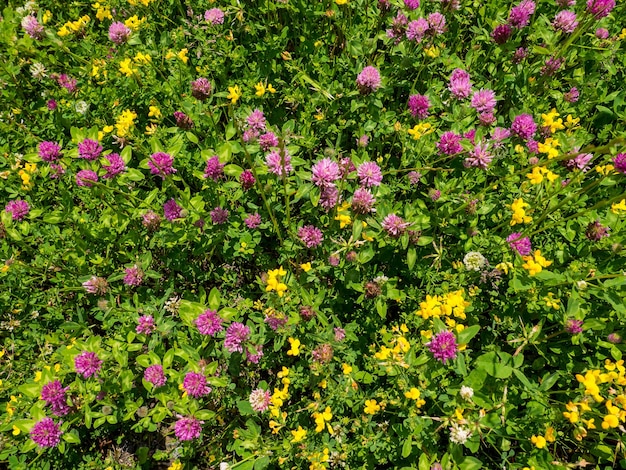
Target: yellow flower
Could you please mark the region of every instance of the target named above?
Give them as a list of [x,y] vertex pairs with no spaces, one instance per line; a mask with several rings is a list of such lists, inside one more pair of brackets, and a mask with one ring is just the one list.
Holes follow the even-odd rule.
[[236,102],[240,99],[242,95],[242,91],[238,85],[236,85],[232,87],[228,87],[229,95],[228,93],[227,99],[230,99],[232,104],[236,104]]
[[266,90],[266,87],[263,82],[259,82],[259,83],[255,85],[256,92],[255,93],[256,96],[261,97],[265,94]]
[[288,340],[291,346],[289,350],[286,355],[297,356],[300,354],[300,348],[301,344],[300,340],[289,337]]
[[614,171],[614,166],[609,164],[603,166],[601,165],[596,166],[595,169],[597,172],[605,176],[610,174]]
[[316,423],[316,427],[315,431],[318,433],[324,430],[325,427],[328,426],[329,432],[332,433],[332,427],[327,423],[331,420],[333,415],[329,406],[327,406],[323,413],[315,412],[312,415]]
[[167,470],[183,470],[183,464],[179,461],[177,460],[170,465]]
[[613,414],[608,414],[604,416],[604,419],[601,425],[603,429],[615,428],[618,427],[619,423],[619,418]]
[[42,373],[41,371],[37,371],[35,374],[34,380],[35,382],[39,382],[40,381],[42,377]]
[[544,436],[547,442],[551,442],[549,443],[555,442],[556,438],[555,437],[555,432],[554,428],[550,426],[551,427],[548,427]]
[[21,431],[20,430],[17,426],[13,425],[12,428],[12,434],[15,436],[19,435]]
[[50,10],[46,10],[43,15],[42,20],[43,25],[47,24],[52,17],[53,16]]
[[148,135],[152,135],[156,133],[158,127],[157,124],[153,123],[146,126],[146,129],[145,134]]
[[422,137],[433,132],[434,130],[431,124],[427,123],[419,123],[412,128],[408,130],[408,134],[412,136],[414,140],[418,140]]
[[533,435],[531,438],[531,442],[539,449],[542,449],[546,447],[546,439],[542,436],[537,436]]
[[131,77],[135,74],[137,70],[132,67],[132,60],[129,58],[127,58],[120,62],[120,64],[119,71],[127,77]]
[[138,30],[142,24],[146,21],[146,17],[142,17],[140,20],[137,15],[134,15],[126,20],[124,23],[126,27],[127,27],[134,31]]
[[419,390],[417,388],[413,387],[409,392],[405,392],[405,394],[404,394],[406,398],[414,400],[418,400],[420,398],[421,394]]
[[560,142],[556,139],[551,138],[547,138],[544,143],[538,142],[538,151],[541,153],[547,154],[548,159],[552,159],[558,156],[558,152],[557,148],[560,146]]
[[345,363],[342,364],[343,374],[347,375],[351,373],[353,369],[349,364]]
[[188,58],[187,53],[188,55],[188,49],[186,48],[184,48],[180,50],[177,55],[180,60],[185,64],[187,64],[189,59]]
[[533,167],[532,172],[526,175],[532,184],[537,185],[535,184],[540,184],[543,180],[544,178],[540,167]]
[[144,54],[140,52],[138,52],[133,59],[135,63],[142,64],[147,64],[151,62],[151,56],[148,54]]
[[370,399],[372,400],[366,400],[364,409],[364,413],[367,414],[373,415],[380,410],[380,406],[375,399]]
[[611,207],[611,211],[616,214],[625,213],[626,213],[626,199],[622,199],[619,203],[613,203]]
[[385,360],[389,358],[392,352],[393,351],[385,346],[381,346],[380,351],[374,354],[374,358],[381,360]]
[[518,224],[524,223],[528,223],[532,221],[532,217],[526,215],[525,208],[530,205],[524,202],[522,198],[519,198],[511,204],[511,209],[513,212],[512,219],[510,223],[511,226]]
[[308,263],[301,264],[300,267],[305,273],[310,271],[312,269],[311,264],[310,262],[306,262]]
[[173,58],[176,57],[176,54],[175,54],[170,50],[169,49],[165,56],[165,59],[168,60]]
[[549,127],[552,134],[558,130],[561,130],[565,128],[562,119],[554,119],[561,115],[553,108],[548,114],[541,114],[543,121],[543,127]]
[[272,94],[276,93],[276,89],[271,85],[273,84],[268,84],[267,87],[267,91]]
[[623,28],[619,36],[619,39],[622,40],[626,39],[626,28]]
[[335,0],[335,3],[338,5],[344,5],[348,3],[348,0]]
[[553,308],[557,311],[560,307],[559,303],[559,299],[555,299],[553,298],[554,294],[550,292],[547,297],[544,297],[543,300],[545,301],[548,308]]
[[433,45],[433,46],[424,49],[425,54],[429,57],[431,58],[435,58],[439,56],[440,54],[440,49],[437,47]]
[[301,441],[306,437],[307,431],[300,426],[299,425],[297,430],[292,430],[290,431],[293,436],[293,438],[291,441],[292,443],[296,443]]

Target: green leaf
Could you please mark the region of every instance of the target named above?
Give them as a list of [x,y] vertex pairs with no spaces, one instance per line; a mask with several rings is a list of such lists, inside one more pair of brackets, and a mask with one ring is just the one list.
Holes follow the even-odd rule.
[[459,333],[457,338],[459,344],[466,344],[478,333],[480,329],[480,325],[474,325],[472,326],[467,328],[463,330]]
[[224,173],[228,176],[239,178],[239,176],[244,172],[243,168],[237,165],[233,164],[229,164],[224,167]]
[[412,436],[409,436],[405,441],[402,447],[402,456],[403,458],[407,458],[411,453],[412,449]]
[[194,414],[195,418],[202,420],[210,420],[214,418],[216,414],[214,411],[206,410],[200,410],[195,413]]
[[243,416],[255,414],[255,413],[249,401],[247,400],[241,400],[237,402],[237,406],[240,414]]
[[417,254],[415,248],[412,247],[408,249],[407,256],[407,265],[409,269],[413,269],[414,266],[417,258]]
[[459,463],[459,469],[462,470],[477,470],[483,468],[483,465],[481,461],[473,457],[467,457],[463,458],[463,461]]
[[181,300],[179,310],[179,314],[182,321],[188,326],[192,327],[195,319],[205,311],[205,306],[198,303],[185,300]]
[[80,443],[80,437],[77,430],[74,429],[70,431],[63,434],[62,436],[65,441],[69,443],[76,444]]
[[25,395],[30,398],[38,398],[41,390],[41,385],[38,383],[28,383],[22,385],[18,387],[18,390]]
[[186,134],[187,139],[191,142],[197,145],[199,142],[198,138],[193,132],[189,131],[187,131]]
[[208,302],[209,304],[209,308],[213,310],[218,310],[221,302],[221,295],[218,289],[214,287],[210,290]]

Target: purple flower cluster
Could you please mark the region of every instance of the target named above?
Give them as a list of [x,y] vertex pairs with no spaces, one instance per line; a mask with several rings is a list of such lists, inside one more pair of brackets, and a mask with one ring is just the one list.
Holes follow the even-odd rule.
[[452,73],[450,77],[449,84],[448,88],[454,97],[461,100],[469,97],[471,90],[471,84],[470,77],[469,73],[461,69],[457,68]]
[[70,388],[68,387],[64,388],[59,380],[55,380],[47,383],[42,387],[41,394],[41,399],[45,401],[46,405],[50,406],[53,413],[58,416],[64,416],[70,411],[70,407],[67,404],[66,391]]
[[151,231],[155,231],[159,229],[161,222],[161,217],[154,211],[150,210],[142,216],[142,223],[147,229]]
[[528,25],[531,16],[534,14],[536,6],[535,2],[531,0],[522,0],[519,4],[513,7],[510,12],[508,22],[511,26],[515,28],[520,29]]
[[86,139],[78,144],[78,149],[79,157],[91,161],[93,161],[99,158],[100,155],[104,148],[96,141],[91,139]]
[[109,165],[101,165],[106,170],[106,174],[102,176],[105,179],[111,179],[118,175],[122,173],[126,170],[125,162],[119,154],[115,153],[112,153],[104,156],[109,161]]
[[113,22],[110,26],[108,32],[108,36],[110,40],[114,43],[118,45],[125,43],[131,35],[132,31],[131,29],[127,27],[124,23],[120,22]]
[[206,163],[206,168],[204,172],[204,178],[210,178],[214,181],[218,181],[223,175],[223,171],[225,164],[220,163],[218,155],[213,155]]
[[583,330],[582,325],[583,327],[583,320],[572,319],[568,319],[565,323],[565,330],[572,335],[581,333]]
[[156,152],[149,157],[148,164],[152,174],[159,175],[164,180],[166,176],[178,172],[173,166],[174,160],[172,156],[166,153],[162,152]]
[[419,43],[423,40],[424,36],[428,33],[430,26],[428,20],[422,18],[409,22],[407,27],[406,34],[407,39]]
[[609,227],[602,225],[599,220],[595,220],[597,221],[590,222],[587,227],[585,233],[586,237],[591,241],[597,242],[606,237],[610,235],[610,231]]
[[212,88],[210,81],[203,77],[201,77],[191,82],[191,92],[193,97],[201,101],[205,100],[210,96]]
[[246,121],[249,128],[259,132],[265,131],[266,127],[266,119],[263,112],[258,109],[254,109],[254,111],[247,117]]
[[59,159],[61,154],[61,149],[60,145],[55,142],[49,141],[42,141],[38,147],[38,154],[40,158],[44,161],[49,162],[53,162]]
[[435,12],[428,15],[427,19],[428,19],[429,28],[428,32],[434,36],[442,34],[446,31],[446,20],[444,15],[438,12]]
[[240,174],[239,178],[240,182],[241,183],[244,190],[248,190],[253,187],[256,181],[256,180],[251,170],[245,170]]
[[474,147],[470,152],[468,157],[464,161],[464,166],[467,168],[471,167],[475,167],[483,169],[487,169],[493,158],[493,155],[489,152],[488,145],[481,142]]
[[99,295],[103,295],[107,293],[109,288],[108,283],[106,279],[101,277],[92,276],[90,279],[82,283],[82,285],[86,291],[91,294]]
[[463,147],[460,143],[463,137],[451,131],[446,131],[441,137],[439,141],[436,145],[440,153],[446,155],[454,155],[459,153],[463,151]]
[[40,24],[38,20],[34,15],[31,14],[24,17],[21,22],[21,26],[25,31],[32,39],[39,40],[43,39],[44,35],[44,27]]
[[455,359],[457,355],[457,349],[456,336],[451,332],[447,331],[443,331],[436,334],[427,345],[430,351],[436,359],[445,364],[450,359]]
[[247,216],[244,220],[244,224],[250,229],[256,229],[261,223],[261,218],[260,214],[256,213],[255,214],[251,214]]
[[520,114],[514,118],[513,122],[511,126],[511,132],[519,137],[524,140],[528,140],[532,138],[535,134],[537,130],[537,126],[534,121],[532,116],[528,114]]
[[217,8],[213,8],[206,11],[204,15],[204,19],[208,22],[215,26],[223,24],[225,15],[221,9]]
[[367,161],[360,164],[357,169],[357,174],[359,178],[360,185],[365,187],[380,186],[383,177],[381,171],[380,167],[374,162]]
[[207,379],[205,375],[201,373],[192,372],[188,372],[185,377],[183,381],[183,388],[187,393],[190,396],[194,398],[198,398],[209,394],[212,390],[208,383]]
[[76,174],[75,179],[77,185],[83,187],[92,187],[94,182],[98,182],[98,174],[91,170],[81,170]]
[[238,322],[233,322],[227,329],[225,337],[224,346],[229,352],[238,352],[243,353],[243,343],[247,341],[249,337],[250,333],[250,328],[243,324]]
[[30,210],[28,202],[20,199],[16,199],[8,202],[5,207],[5,212],[11,214],[12,220],[16,221],[20,221],[26,217]]
[[144,379],[148,382],[152,383],[156,388],[163,386],[167,381],[164,371],[162,366],[158,364],[155,364],[148,367],[144,372]]
[[175,199],[170,199],[165,203],[163,207],[164,211],[164,217],[170,222],[182,217],[182,207],[178,205]]
[[508,24],[501,24],[496,26],[492,32],[491,36],[495,43],[500,45],[506,43],[510,37],[512,33],[512,27]]
[[408,102],[408,107],[413,117],[420,119],[426,119],[429,114],[430,101],[426,96],[419,94],[414,94],[409,97]]
[[353,212],[360,214],[365,214],[369,213],[373,211],[373,207],[376,201],[372,194],[370,190],[365,188],[358,188],[354,193],[351,206]]
[[510,248],[522,256],[526,256],[530,255],[532,251],[532,247],[530,239],[527,237],[522,237],[522,234],[518,232],[514,232],[509,235],[506,240]]
[[223,330],[222,319],[215,310],[207,309],[200,315],[196,318],[194,322],[198,329],[201,334],[206,335],[215,336],[216,333]]
[[273,151],[269,153],[266,157],[266,164],[270,172],[279,176],[286,176],[294,170],[291,164],[291,157],[286,149],[282,149],[282,156],[280,151]]
[[84,351],[76,356],[74,360],[74,364],[76,372],[86,378],[97,375],[101,368],[103,361],[99,358],[97,354],[93,352]]
[[588,0],[586,5],[587,7],[587,11],[598,19],[608,16],[615,6],[616,4],[615,0]]
[[357,86],[361,94],[368,94],[373,92],[377,90],[381,85],[381,77],[379,71],[375,67],[371,66],[367,66],[359,73],[356,80]]
[[144,315],[138,318],[138,324],[136,328],[136,333],[141,334],[150,335],[156,328],[155,322],[154,318],[150,315]]
[[406,230],[411,224],[406,222],[400,217],[393,213],[391,213],[384,218],[381,224],[382,228],[387,232],[387,234],[394,238],[398,238],[404,234]]
[[180,111],[175,111],[173,115],[176,122],[176,126],[184,130],[191,130],[194,126],[194,122],[189,116],[184,113]]
[[271,403],[271,395],[269,391],[264,390],[260,388],[257,388],[250,393],[249,400],[253,410],[257,412],[262,412],[266,411]]
[[626,153],[619,153],[613,158],[613,162],[614,168],[617,172],[624,174],[626,174]]
[[272,132],[267,132],[259,137],[259,145],[263,151],[268,151],[270,148],[279,146],[279,141],[276,135]]
[[61,74],[55,77],[54,77],[59,85],[64,88],[70,93],[76,92],[77,88],[77,79],[72,78],[65,74]]
[[125,275],[123,281],[125,285],[130,286],[136,287],[142,284],[143,280],[143,276],[144,274],[140,267],[136,264],[129,268],[125,268]]
[[322,231],[318,228],[312,225],[306,225],[298,229],[298,236],[303,243],[304,243],[306,247],[311,248],[318,246],[322,243],[323,239],[323,235]]
[[215,207],[210,213],[211,220],[213,224],[217,225],[221,225],[226,223],[228,219],[229,214],[229,210],[219,207]]
[[192,417],[180,417],[176,422],[174,428],[175,434],[177,438],[181,441],[189,441],[199,437],[202,430],[202,426],[203,422],[196,419]]
[[40,448],[55,447],[60,443],[60,438],[63,433],[58,424],[50,417],[46,417],[35,423],[30,432],[30,437]]
[[475,92],[472,96],[471,105],[477,112],[481,113],[485,112],[490,113],[495,109],[496,103],[495,92],[491,90],[487,89],[482,89]]
[[576,13],[572,11],[566,10],[562,10],[556,14],[552,24],[553,28],[558,31],[569,34],[575,30],[579,23],[577,20]]
[[341,175],[339,165],[334,161],[328,158],[324,158],[313,165],[311,169],[312,175],[311,180],[316,186],[321,187],[333,185],[336,180],[340,179]]

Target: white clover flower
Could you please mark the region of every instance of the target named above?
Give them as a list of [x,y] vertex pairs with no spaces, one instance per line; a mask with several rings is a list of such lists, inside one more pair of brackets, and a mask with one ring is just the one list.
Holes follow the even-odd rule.
[[450,428],[450,442],[458,444],[465,444],[467,440],[472,436],[470,430],[459,426],[458,424],[454,423]]
[[466,269],[470,271],[479,271],[487,265],[487,261],[485,257],[481,253],[472,251],[467,253],[464,258],[463,261]]
[[38,62],[34,62],[29,69],[31,74],[35,79],[40,80],[46,77],[47,77],[46,69],[44,65],[42,63]]
[[82,101],[77,101],[75,105],[76,112],[78,112],[80,114],[84,114],[88,111],[89,107],[89,104],[84,101],[80,100]]
[[474,394],[473,388],[463,385],[460,390],[460,395],[463,399],[470,402]]

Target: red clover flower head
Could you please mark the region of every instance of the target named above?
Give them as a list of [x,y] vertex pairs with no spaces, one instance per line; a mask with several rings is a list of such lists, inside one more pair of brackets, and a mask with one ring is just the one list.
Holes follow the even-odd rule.
[[201,334],[206,335],[215,336],[216,333],[223,330],[222,319],[215,310],[207,309],[202,314],[198,316],[194,322],[198,329]]
[[375,67],[371,66],[367,66],[361,71],[357,77],[356,82],[358,87],[361,94],[368,94],[373,92],[377,90],[381,85],[381,77],[379,71]]
[[55,142],[49,141],[42,141],[38,147],[38,154],[40,158],[44,161],[49,162],[53,162],[59,159],[61,155],[61,148],[59,144]]
[[279,141],[276,135],[272,132],[268,132],[263,134],[259,137],[259,145],[263,151],[268,151],[272,147],[276,147],[279,145]]
[[616,4],[615,0],[588,0],[586,6],[587,6],[587,10],[590,14],[594,15],[596,19],[599,19],[608,16],[615,6]]
[[324,158],[313,165],[311,169],[312,176],[311,179],[314,184],[319,187],[333,184],[336,180],[340,179],[341,175],[339,165],[334,161],[329,158]]
[[253,187],[256,181],[256,180],[253,174],[250,170],[244,170],[240,175],[239,179],[241,184],[244,190],[248,190]]
[[269,153],[266,157],[266,164],[270,172],[276,175],[281,176],[286,176],[294,170],[291,164],[291,157],[287,151],[288,150],[284,150],[284,154],[282,156],[280,151],[273,151]]
[[460,142],[463,137],[451,131],[443,133],[439,141],[436,145],[438,149],[440,154],[449,155],[454,155],[463,151],[463,148]]
[[160,216],[154,211],[150,210],[142,216],[142,223],[147,229],[151,231],[155,231],[159,229],[162,220]]
[[82,283],[82,285],[88,293],[92,294],[101,295],[105,295],[108,291],[108,287],[109,289],[108,283],[106,279],[101,277],[92,276],[90,279]]
[[264,390],[260,388],[257,388],[250,393],[249,400],[253,410],[261,413],[266,411],[269,407],[271,403],[271,395],[269,391]]
[[579,23],[577,20],[576,13],[572,11],[566,10],[562,10],[557,13],[553,21],[552,25],[555,30],[560,31],[567,34],[573,33]]
[[74,363],[76,372],[86,378],[97,375],[101,368],[103,362],[95,352],[84,351],[74,358]]
[[225,17],[224,13],[221,9],[217,8],[213,8],[206,11],[204,15],[205,20],[215,26],[220,25],[224,23],[224,17]]
[[144,379],[148,382],[152,383],[156,388],[163,386],[167,381],[163,368],[160,364],[155,364],[148,367],[144,372]]
[[457,355],[457,350],[456,336],[451,332],[447,331],[443,331],[433,336],[431,340],[427,345],[430,351],[436,359],[445,364],[450,359],[455,359]]
[[446,20],[444,15],[438,12],[435,12],[428,15],[427,19],[429,24],[429,33],[436,36],[442,34],[446,31]]
[[83,187],[92,187],[94,182],[98,182],[98,174],[91,170],[81,170],[75,175],[75,180],[77,185]]
[[514,118],[513,122],[511,126],[511,132],[519,137],[524,140],[531,139],[535,134],[537,130],[537,126],[534,121],[532,116],[528,114],[520,114]]
[[109,165],[102,164],[102,167],[106,170],[106,174],[102,176],[105,179],[111,179],[120,174],[124,172],[126,168],[124,161],[120,155],[116,153],[112,153],[104,156],[109,161]]
[[493,32],[492,32],[491,36],[495,43],[500,45],[506,43],[510,37],[512,33],[512,27],[508,24],[500,24],[494,28]]
[[368,187],[376,186],[380,186],[383,177],[380,168],[375,162],[367,161],[359,165],[357,169],[357,174],[359,178],[361,186]]
[[425,95],[415,94],[410,96],[408,100],[408,107],[413,117],[420,119],[426,119],[429,114],[428,110],[430,106],[430,101]]
[[46,417],[35,423],[30,432],[30,437],[40,448],[55,447],[60,443],[60,438],[63,433],[58,424],[50,417]]
[[108,36],[110,40],[114,43],[118,45],[125,43],[131,35],[132,31],[131,29],[127,27],[124,23],[120,22],[113,22],[110,26],[108,32]]
[[125,268],[125,275],[123,279],[124,284],[128,286],[132,286],[136,287],[142,284],[143,280],[143,272],[136,263],[135,265],[129,268]]
[[384,218],[381,224],[382,228],[387,232],[387,234],[394,238],[398,238],[403,235],[406,230],[411,224],[406,222],[400,217],[393,213],[391,213]]
[[407,39],[415,42],[420,43],[424,37],[429,31],[430,26],[428,20],[422,18],[409,22],[407,27],[406,34]]
[[618,172],[626,175],[626,153],[618,153],[613,159],[613,164],[616,171]]
[[206,168],[204,174],[204,178],[210,178],[214,181],[218,181],[222,177],[223,173],[223,169],[225,165],[220,163],[219,158],[216,154],[208,160],[206,164]]
[[469,73],[461,69],[457,68],[451,74],[448,88],[454,97],[461,100],[469,97],[471,90],[471,84],[470,77]]
[[239,322],[233,322],[227,329],[224,343],[224,347],[230,352],[236,352],[243,353],[243,345],[248,339],[250,335],[250,328],[243,324]]
[[353,212],[360,214],[365,214],[376,211],[373,207],[376,201],[372,194],[370,190],[365,188],[358,188],[355,192],[353,196],[351,208],[352,208]]
[[44,35],[44,27],[40,24],[38,20],[34,15],[31,14],[24,17],[21,22],[21,26],[25,31],[32,39],[39,40],[43,39]]
[[519,4],[513,7],[510,12],[509,19],[509,23],[512,27],[520,29],[528,25],[531,16],[534,14],[536,6],[534,1],[530,0],[522,0]]
[[255,109],[247,118],[247,125],[252,129],[259,131],[265,131],[266,125],[266,120],[263,112],[259,109]]
[[177,420],[174,428],[176,437],[181,441],[189,441],[197,438],[201,435],[203,421],[200,421],[193,417],[182,417]]
[[510,248],[522,256],[526,256],[530,255],[532,251],[532,247],[530,239],[527,237],[522,237],[522,234],[518,232],[514,232],[509,235],[506,239],[508,243]]
[[41,399],[45,401],[47,405],[51,407],[53,413],[58,416],[64,416],[71,410],[67,404],[66,391],[70,388],[68,387],[64,388],[59,380],[55,380],[47,383],[42,387],[41,394]]
[[100,155],[103,150],[103,148],[98,142],[91,139],[86,139],[79,143],[78,148],[79,157],[91,161],[93,161],[99,158]]
[[210,81],[203,77],[201,77],[191,82],[191,92],[193,97],[201,101],[205,100],[210,96],[212,88]]
[[261,223],[261,218],[260,214],[256,213],[255,214],[251,214],[247,216],[244,220],[245,225],[250,229],[254,229],[258,227]]
[[569,333],[573,335],[581,333],[583,330],[582,325],[583,327],[583,320],[572,319],[568,319],[565,324],[565,330]]
[[212,391],[211,387],[208,384],[206,376],[204,374],[190,371],[186,374],[183,383],[183,388],[187,393],[190,397],[197,398],[207,395]]
[[298,229],[298,236],[307,248],[312,248],[318,246],[322,243],[323,239],[323,235],[322,231],[318,228],[312,225],[306,225]]
[[166,153],[162,152],[156,152],[150,156],[148,161],[148,165],[151,171],[151,174],[158,175],[164,180],[166,176],[178,172],[173,166],[174,160],[172,156]]
[[156,328],[154,318],[150,315],[144,315],[138,318],[138,324],[135,331],[139,334],[143,334],[150,335]]
[[471,101],[471,105],[476,111],[480,113],[485,112],[492,112],[496,105],[495,92],[491,90],[487,89],[481,89],[473,94]]
[[24,219],[29,212],[30,208],[28,202],[20,199],[16,199],[8,202],[5,207],[5,212],[11,214],[12,220],[16,221],[20,221]]

